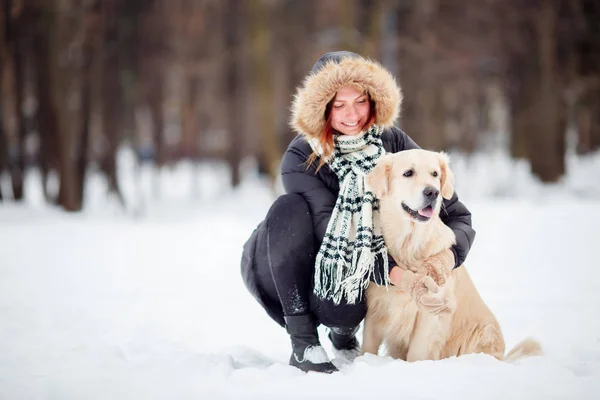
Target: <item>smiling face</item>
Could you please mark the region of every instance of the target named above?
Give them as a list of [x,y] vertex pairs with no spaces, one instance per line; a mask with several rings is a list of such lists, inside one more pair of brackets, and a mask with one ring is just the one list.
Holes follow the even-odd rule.
[[448,166],[448,158],[446,154],[433,152],[419,149],[402,151],[397,153],[384,156],[369,176],[368,181],[375,195],[383,202],[393,201],[395,207],[402,208],[408,217],[415,221],[425,222],[439,213],[442,201],[441,197],[449,199],[453,196],[453,175]]
[[369,98],[367,93],[358,90],[350,86],[346,86],[337,91],[336,96],[334,97],[331,109],[331,126],[338,132],[342,134],[351,136],[358,135],[369,121],[371,109]]

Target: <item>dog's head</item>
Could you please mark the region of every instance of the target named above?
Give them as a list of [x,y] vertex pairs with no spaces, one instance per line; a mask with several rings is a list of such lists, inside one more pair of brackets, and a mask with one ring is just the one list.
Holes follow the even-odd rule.
[[414,149],[386,155],[380,159],[379,163],[367,177],[367,181],[374,194],[383,202],[391,201],[403,209],[412,220],[424,222],[429,220],[434,214],[438,215],[442,201],[441,197],[450,200],[454,192],[454,176],[449,167],[449,158],[447,154],[418,149]]

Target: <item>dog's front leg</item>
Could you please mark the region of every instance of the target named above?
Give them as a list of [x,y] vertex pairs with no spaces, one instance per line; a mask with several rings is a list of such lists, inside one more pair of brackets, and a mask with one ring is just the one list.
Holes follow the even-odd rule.
[[447,339],[448,331],[447,327],[451,321],[450,315],[434,316],[424,312],[420,311],[417,316],[412,338],[411,338],[406,359],[409,362],[425,360],[439,360],[441,355],[441,351]]
[[383,339],[380,331],[381,327],[378,327],[375,321],[376,317],[367,311],[364,322],[363,335],[362,349],[361,354],[369,353],[377,355]]

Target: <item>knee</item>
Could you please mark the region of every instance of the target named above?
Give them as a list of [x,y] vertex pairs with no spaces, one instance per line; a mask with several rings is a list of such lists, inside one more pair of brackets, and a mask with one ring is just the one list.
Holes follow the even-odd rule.
[[313,224],[309,206],[305,199],[301,196],[297,194],[285,194],[277,198],[269,210],[265,221],[267,230],[280,227],[292,228],[296,233],[309,234],[312,236]]

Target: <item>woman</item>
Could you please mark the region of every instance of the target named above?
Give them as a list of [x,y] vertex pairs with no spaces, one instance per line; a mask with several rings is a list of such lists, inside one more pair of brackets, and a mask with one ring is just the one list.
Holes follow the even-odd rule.
[[329,337],[335,350],[354,358],[358,353],[359,345],[355,335],[366,313],[364,291],[370,280],[380,284],[391,283],[410,293],[420,305],[432,312],[439,312],[441,301],[434,296],[437,288],[432,276],[440,285],[451,269],[463,264],[475,235],[471,225],[471,214],[456,196],[443,202],[441,218],[456,234],[457,244],[426,262],[428,276],[401,270],[388,255],[379,229],[377,201],[363,179],[386,151],[392,153],[418,147],[406,134],[392,125],[399,113],[402,96],[394,77],[380,65],[350,52],[333,52],[322,55],[297,91],[292,107],[292,126],[299,134],[290,144],[282,160],[281,173],[286,193],[276,200],[266,216],[245,245],[242,261],[242,274],[247,287],[272,318],[287,330],[293,344],[290,364],[304,371],[330,372],[337,371],[319,342],[317,327],[320,323],[330,328]]

